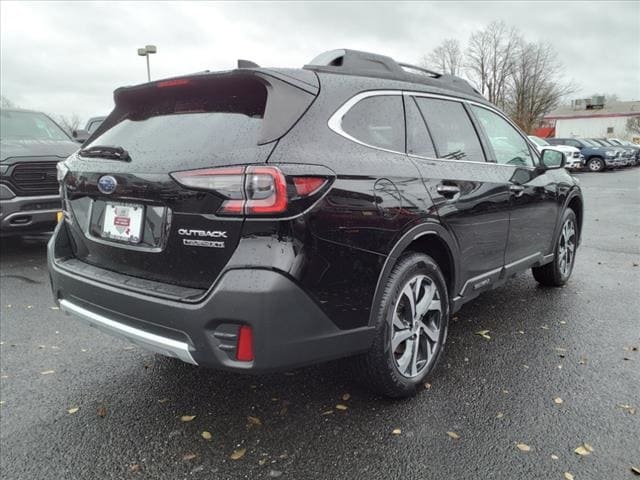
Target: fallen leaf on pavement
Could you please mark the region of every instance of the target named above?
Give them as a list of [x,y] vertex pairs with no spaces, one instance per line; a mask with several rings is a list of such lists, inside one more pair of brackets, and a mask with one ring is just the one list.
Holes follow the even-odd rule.
[[195,419],[196,417],[196,415],[184,415],[180,418],[182,422],[189,422]]
[[106,417],[107,413],[107,411],[106,407],[102,406],[101,406],[97,408],[97,415],[101,417],[102,418]]
[[246,452],[246,448],[242,448],[240,449],[234,450],[230,456],[230,459],[234,460],[238,460],[244,457],[244,456]]
[[42,370],[41,375],[47,375],[55,373],[55,371],[53,370],[45,370],[47,371],[43,371]]
[[542,329],[547,330],[550,328],[546,325],[542,325],[541,328]]
[[578,447],[573,451],[577,454],[581,456],[585,456],[589,455],[593,452],[593,448],[588,444],[584,443],[580,446]]
[[349,408],[346,405],[342,404],[337,404],[335,408],[338,410],[343,411],[347,410]]
[[492,338],[487,334],[491,331],[487,330],[482,330],[474,333],[474,334],[482,337],[487,340],[489,340]]
[[207,431],[203,431],[201,434],[202,438],[206,440],[210,440],[212,439],[212,435],[211,433]]
[[559,457],[553,454],[552,453],[551,458],[554,460],[558,460],[559,458]]
[[432,385],[429,383],[425,383],[424,386],[425,389],[431,389]]
[[129,466],[129,470],[131,473],[135,473],[139,471],[140,469],[140,465],[138,464],[132,464],[130,465]]
[[499,418],[503,418],[504,414],[502,412],[498,412],[496,416],[496,418],[501,419]]
[[451,431],[447,431],[447,435],[451,438],[454,439],[459,439],[460,437],[460,435],[455,432]]
[[159,403],[162,404],[169,402],[171,400],[168,398],[163,398],[158,400]]
[[563,403],[563,402],[562,398],[558,397],[557,397],[554,399],[554,403],[559,405]]
[[518,449],[524,452],[529,452],[531,449],[532,448],[528,445],[523,443],[519,443],[516,445]]
[[79,407],[72,407],[67,410],[69,414],[74,414],[79,411]]
[[564,478],[567,480],[574,480],[574,476],[569,472],[565,472],[564,474]]
[[197,457],[198,455],[194,453],[185,453],[182,458],[184,461],[188,461],[193,459]]
[[322,412],[321,415],[325,415],[324,416],[333,414],[335,412],[332,410],[329,410]]
[[341,399],[344,401],[348,401],[351,397],[352,396],[348,393],[346,393],[342,395]]
[[253,416],[248,416],[247,419],[249,425],[259,426],[263,425],[262,424],[261,420],[257,417]]
[[401,433],[401,429],[397,428],[392,431],[393,436],[394,435],[400,435]]

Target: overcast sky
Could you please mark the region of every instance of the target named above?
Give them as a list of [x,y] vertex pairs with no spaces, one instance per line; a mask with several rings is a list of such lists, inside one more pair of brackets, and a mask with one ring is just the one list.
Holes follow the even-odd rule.
[[234,68],[237,58],[250,59],[264,66],[300,67],[321,51],[337,48],[349,48],[379,52],[409,63],[416,63],[444,38],[455,37],[465,44],[470,33],[494,20],[503,20],[519,29],[528,41],[546,40],[553,43],[565,68],[567,80],[572,80],[581,88],[576,97],[598,93],[615,93],[623,100],[640,100],[640,2],[480,2],[365,2],[217,3],[195,2],[65,2],[1,1],[0,6],[0,29],[1,93],[20,106],[65,115],[76,113],[84,120],[91,116],[105,114],[112,108],[112,92],[117,87],[146,81],[145,59],[136,55],[137,48],[149,44],[156,44],[159,52],[150,58],[152,79],[198,71]]

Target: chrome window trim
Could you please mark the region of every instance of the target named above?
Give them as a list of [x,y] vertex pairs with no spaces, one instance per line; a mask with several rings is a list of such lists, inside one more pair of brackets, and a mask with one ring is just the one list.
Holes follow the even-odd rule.
[[402,90],[372,90],[370,91],[360,92],[349,99],[333,113],[329,119],[327,124],[330,129],[341,136],[353,142],[366,147],[385,152],[403,155],[408,157],[432,161],[449,162],[468,163],[477,165],[481,164],[511,168],[525,168],[533,171],[537,166],[527,166],[502,164],[495,162],[463,160],[449,159],[428,157],[391,150],[365,143],[361,141],[344,131],[342,127],[342,119],[350,109],[360,101],[366,98],[377,96],[392,96],[423,97],[454,101],[464,104],[474,105],[491,111],[507,121],[525,141],[528,146],[532,143],[523,136],[519,129],[509,118],[493,107],[485,104],[464,98],[457,97],[441,94]]
[[392,153],[405,155],[405,153],[392,150],[368,144],[357,139],[343,130],[342,125],[343,118],[349,110],[363,99],[378,96],[400,96],[404,93],[400,90],[373,90],[359,93],[347,100],[328,120],[328,126],[331,130],[349,140],[361,145],[378,150]]

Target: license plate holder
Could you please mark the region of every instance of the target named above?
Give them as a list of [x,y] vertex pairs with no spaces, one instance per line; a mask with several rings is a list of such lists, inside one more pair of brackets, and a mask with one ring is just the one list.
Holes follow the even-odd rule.
[[101,234],[103,238],[134,244],[139,244],[142,240],[142,232],[145,215],[145,205],[119,202],[106,202],[104,213],[104,217]]

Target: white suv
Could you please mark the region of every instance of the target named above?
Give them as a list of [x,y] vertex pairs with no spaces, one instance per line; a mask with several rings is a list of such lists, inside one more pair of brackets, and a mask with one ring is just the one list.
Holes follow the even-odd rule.
[[563,145],[552,145],[540,137],[534,136],[528,136],[528,137],[536,147],[541,154],[543,150],[548,149],[559,151],[565,154],[566,158],[566,163],[565,167],[568,169],[573,170],[581,169],[584,164],[584,156],[581,154],[579,149],[575,147]]

